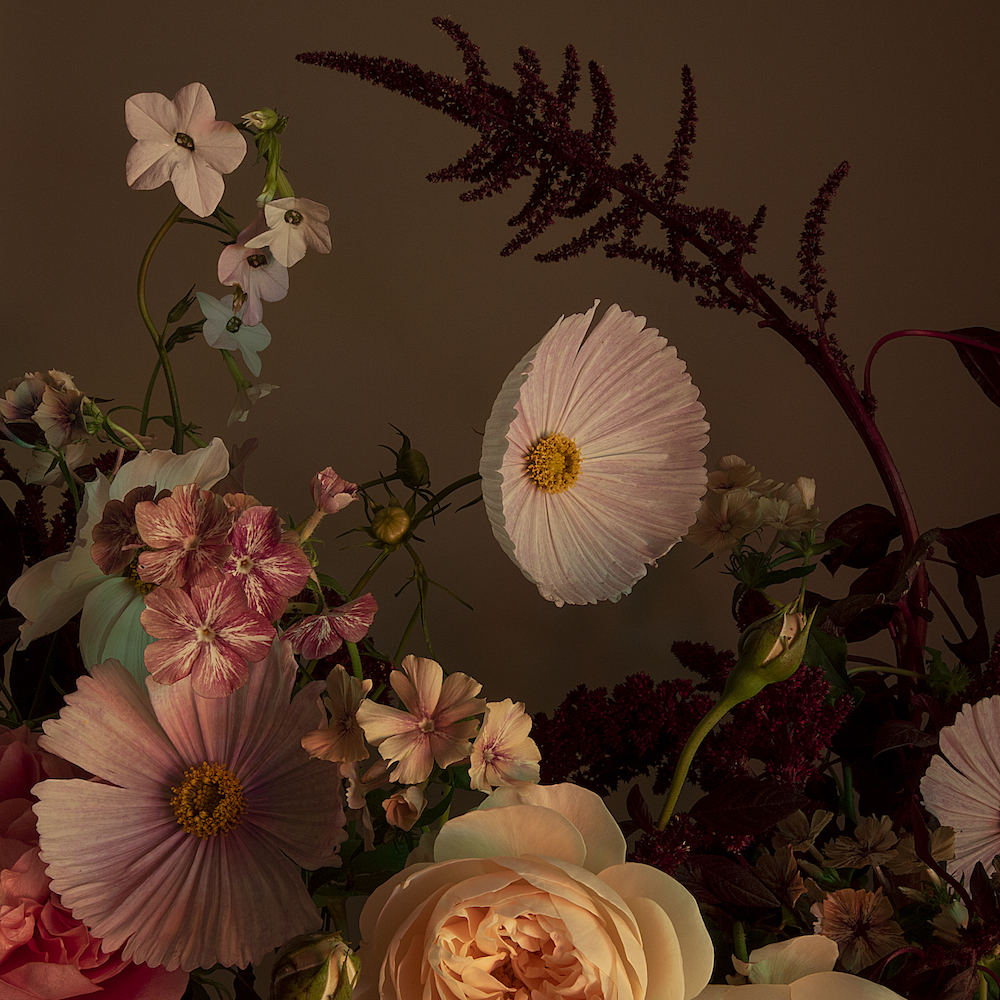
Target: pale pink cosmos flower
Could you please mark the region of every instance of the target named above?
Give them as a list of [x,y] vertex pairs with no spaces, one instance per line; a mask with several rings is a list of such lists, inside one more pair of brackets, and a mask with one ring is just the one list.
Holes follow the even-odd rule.
[[218,263],[218,277],[221,284],[228,285],[238,284],[247,297],[241,322],[252,327],[260,323],[262,319],[262,301],[272,302],[279,301],[287,295],[289,283],[287,268],[275,259],[268,248],[253,249],[246,246],[247,241],[264,232],[266,228],[263,211],[259,211],[253,222],[239,234],[235,243],[222,249]]
[[138,569],[141,579],[161,587],[207,586],[222,579],[220,568],[230,555],[229,533],[232,526],[232,517],[223,497],[208,490],[201,490],[197,484],[185,484],[174,489],[171,495],[158,501],[142,501],[135,506],[135,524],[141,540],[152,549],[139,555]]
[[587,313],[561,318],[537,346],[529,351],[505,381],[486,426],[480,469],[484,499],[493,532],[503,549],[546,598],[559,606],[619,599],[683,536],[694,520],[707,481],[701,449],[707,441],[704,409],[682,361],[655,329],[645,328],[645,319],[612,305],[588,336],[597,302]]
[[126,181],[135,190],[151,190],[170,180],[178,200],[198,216],[207,217],[215,211],[224,193],[222,174],[230,173],[241,163],[246,153],[246,142],[239,130],[230,123],[216,120],[214,103],[203,83],[193,83],[179,90],[172,101],[157,93],[136,94],[125,102],[125,116],[128,130],[137,141],[129,152],[126,164]]
[[967,704],[957,716],[954,725],[942,728],[939,738],[940,755],[933,758],[921,782],[920,789],[925,807],[945,826],[955,830],[955,859],[948,872],[968,885],[977,862],[981,862],[989,874],[993,860],[1000,852],[1000,694],[971,705]]
[[51,780],[34,785],[42,856],[54,889],[109,950],[122,949],[122,957],[171,970],[226,965],[245,966],[295,935],[318,928],[321,920],[301,878],[300,869],[339,864],[338,845],[346,839],[343,804],[335,765],[310,759],[299,745],[299,734],[320,722],[319,681],[308,685],[290,700],[297,670],[290,651],[277,642],[247,685],[227,699],[199,698],[189,678],[167,687],[147,678],[148,696],[116,661],[97,666],[67,698],[59,719],[45,722],[41,746],[93,772],[101,781]]
[[477,730],[477,720],[468,718],[484,711],[485,701],[475,697],[483,685],[463,673],[454,673],[445,678],[441,666],[433,660],[410,655],[404,658],[400,669],[391,671],[390,682],[405,707],[406,712],[366,700],[358,709],[357,717],[369,742],[378,747],[383,758],[394,766],[391,778],[401,784],[418,784],[428,778],[435,762],[442,768],[468,757],[471,749],[470,740]]
[[508,698],[498,703],[488,703],[482,725],[472,747],[470,774],[472,788],[488,793],[498,786],[523,782],[539,782],[540,751],[529,735],[532,720],[525,714],[523,702],[515,703]]
[[327,206],[302,198],[283,198],[273,200],[263,206],[268,230],[245,243],[249,249],[268,247],[276,260],[286,267],[291,267],[305,255],[308,246],[322,253],[329,253],[332,247],[331,237],[326,222],[331,215]]
[[204,698],[223,698],[246,684],[250,673],[248,665],[264,659],[275,635],[275,630],[268,620],[248,607],[242,589],[232,578],[227,577],[214,586],[191,588],[190,592],[180,589],[161,587],[146,595],[146,608],[141,614],[141,623],[146,632],[157,641],[145,648],[145,665],[151,676],[162,684],[173,684],[190,675],[194,691]]
[[284,636],[294,650],[309,659],[319,659],[331,655],[339,649],[344,641],[358,642],[367,635],[379,606],[371,593],[360,596],[338,607],[304,618],[285,631]]
[[290,598],[301,591],[312,571],[312,565],[300,546],[294,532],[282,532],[279,517],[274,507],[257,505],[246,508],[235,522],[229,536],[232,552],[222,569],[237,581],[243,589],[250,607],[272,622],[283,614]]
[[352,502],[358,499],[358,488],[357,484],[346,481],[335,472],[332,467],[328,467],[315,475],[311,482],[311,494],[316,507],[327,514],[337,513]]
[[330,716],[328,726],[307,733],[301,740],[302,747],[313,757],[341,763],[350,763],[366,759],[369,755],[361,728],[357,721],[357,710],[373,687],[372,679],[360,680],[347,673],[344,667],[338,663],[330,673],[326,681]]

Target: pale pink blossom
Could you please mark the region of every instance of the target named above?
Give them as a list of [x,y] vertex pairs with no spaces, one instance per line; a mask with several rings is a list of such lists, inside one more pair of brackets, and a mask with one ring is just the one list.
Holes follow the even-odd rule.
[[218,277],[221,284],[228,285],[238,285],[246,295],[246,302],[241,322],[252,328],[262,321],[262,301],[272,302],[279,301],[287,295],[289,283],[287,268],[276,260],[267,248],[254,249],[246,246],[247,241],[265,231],[264,212],[259,211],[253,222],[239,234],[235,243],[222,249],[218,263]]
[[310,759],[299,744],[299,735],[319,722],[319,683],[308,684],[290,701],[297,670],[290,652],[277,642],[244,688],[225,699],[201,699],[188,679],[166,687],[147,678],[148,695],[115,661],[97,666],[67,698],[59,719],[46,721],[41,746],[91,771],[101,781],[51,780],[34,785],[42,858],[65,905],[113,950],[121,948],[123,958],[172,969],[210,968],[215,964],[245,966],[297,934],[316,929],[322,921],[302,881],[300,870],[339,864],[337,849],[346,837],[342,799],[334,765]]
[[500,785],[539,781],[540,751],[529,735],[532,720],[525,714],[523,702],[515,703],[508,698],[501,702],[487,704],[483,722],[472,747],[470,774],[472,788],[487,792]]
[[157,641],[145,648],[145,665],[151,676],[161,684],[169,685],[191,675],[194,692],[205,698],[225,697],[246,684],[250,673],[248,664],[263,660],[276,633],[268,620],[248,607],[242,589],[232,578],[227,577],[214,586],[192,588],[188,591],[174,588],[159,587],[146,596],[146,609],[141,614],[142,627]]
[[695,518],[706,481],[702,448],[707,440],[704,409],[682,361],[655,329],[645,328],[645,319],[611,306],[588,336],[596,305],[586,313],[561,318],[537,346],[526,355],[506,379],[486,425],[480,469],[484,500],[494,535],[508,555],[546,598],[561,606],[619,599],[683,536]]
[[483,712],[485,701],[475,697],[483,685],[463,673],[452,673],[445,679],[441,666],[433,660],[410,655],[404,658],[400,668],[391,672],[390,683],[405,707],[406,712],[366,700],[358,709],[357,717],[369,742],[378,747],[383,758],[394,766],[391,778],[401,784],[416,784],[428,779],[435,762],[442,768],[468,757],[471,749],[470,740],[477,730],[477,720],[467,718]]
[[329,609],[320,614],[307,616],[286,630],[284,637],[296,651],[309,659],[319,659],[331,655],[339,649],[344,641],[357,643],[366,636],[372,624],[378,605],[372,594],[368,593],[335,608]]
[[390,825],[406,831],[411,830],[423,812],[427,802],[423,787],[419,785],[411,785],[390,795],[383,803],[387,821]]
[[625,839],[598,795],[573,785],[531,786],[523,797],[504,787],[476,810],[448,821],[433,842],[433,862],[414,863],[390,878],[370,895],[361,916],[362,969],[353,1000],[481,1000],[486,997],[579,998],[583,1000],[691,1000],[709,980],[714,958],[712,942],[694,897],[675,880],[651,866],[625,862]]
[[61,450],[72,442],[88,436],[85,407],[90,401],[81,391],[74,389],[57,389],[47,386],[40,404],[34,413],[33,420],[42,429],[48,446],[55,450]]
[[144,551],[139,555],[138,570],[142,580],[160,587],[207,586],[222,579],[221,567],[230,556],[231,548],[228,538],[232,523],[232,517],[222,497],[195,484],[185,484],[174,489],[171,495],[156,501],[142,501],[135,506],[135,523],[141,539],[153,551]]
[[711,491],[706,494],[697,515],[696,523],[691,527],[687,537],[713,554],[720,555],[732,548],[745,537],[760,528],[762,521],[761,506],[764,501],[743,487],[736,487],[724,492]]
[[331,466],[313,476],[311,483],[311,490],[312,498],[317,508],[327,514],[337,513],[352,502],[358,499],[358,489],[357,484],[346,481],[335,472]]
[[364,739],[364,734],[357,720],[357,710],[372,689],[373,681],[369,679],[361,680],[347,673],[343,666],[338,664],[333,668],[326,681],[330,716],[329,724],[302,737],[301,743],[310,755],[325,760],[347,763],[367,759],[369,755]]
[[326,222],[331,215],[327,206],[302,198],[282,198],[270,201],[263,207],[268,230],[245,243],[246,247],[251,249],[267,247],[278,262],[287,267],[291,267],[305,255],[308,246],[322,253],[329,253],[332,247],[331,237]]
[[933,757],[920,785],[924,805],[941,823],[955,830],[955,859],[948,872],[968,885],[977,862],[982,862],[988,874],[995,856],[1000,855],[1000,694],[971,705],[966,704],[958,714],[953,725],[942,728],[939,736],[940,756]]
[[[261,362],[259,353],[271,343],[271,334],[260,321],[253,325],[244,319],[248,303],[237,308],[234,295],[227,295],[219,299],[202,292],[197,292],[196,297],[205,319],[202,331],[206,341],[212,348],[230,351],[239,350],[247,367],[255,377],[261,374]],[[264,390],[259,384],[258,389]]]
[[274,507],[254,504],[240,513],[228,537],[233,551],[222,568],[243,587],[249,607],[272,622],[283,614],[290,598],[301,591],[312,571],[312,565],[302,549],[294,532],[282,532],[279,517]]
[[222,174],[230,173],[241,163],[246,153],[246,142],[237,128],[230,123],[216,120],[214,102],[202,83],[192,83],[179,90],[172,101],[157,93],[136,94],[125,102],[125,116],[128,130],[137,141],[129,152],[126,164],[126,182],[135,190],[151,190],[170,180],[178,200],[198,216],[207,217],[215,211],[224,193]]

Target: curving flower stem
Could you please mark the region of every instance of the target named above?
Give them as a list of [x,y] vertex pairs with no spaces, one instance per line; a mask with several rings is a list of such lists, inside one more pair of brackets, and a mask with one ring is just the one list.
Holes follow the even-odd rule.
[[146,434],[149,421],[149,410],[151,403],[152,395],[162,364],[160,358],[158,357],[147,386],[142,408],[140,421],[139,434]]
[[382,550],[356,584],[349,595],[349,600],[353,600],[360,595],[367,584],[391,553],[389,549],[382,549]]
[[[182,203],[178,203],[151,241],[141,261],[137,282],[137,295],[139,310],[144,323],[152,338],[158,354],[171,404],[171,410],[174,424],[173,451],[179,455],[184,451],[184,430],[176,384],[165,346],[163,333],[158,330],[149,313],[146,301],[145,289],[148,270],[154,253],[173,224],[177,221],[185,207]],[[144,431],[147,410],[144,406],[142,427]]]

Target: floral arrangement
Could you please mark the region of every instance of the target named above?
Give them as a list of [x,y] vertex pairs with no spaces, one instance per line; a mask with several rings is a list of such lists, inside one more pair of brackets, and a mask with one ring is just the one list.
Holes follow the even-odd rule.
[[[520,50],[517,93],[493,84],[475,45],[454,22],[438,21],[464,58],[464,82],[396,60],[326,52],[298,57],[408,95],[480,133],[470,151],[430,179],[468,182],[466,201],[501,194],[522,177],[534,182],[504,254],[518,251],[558,221],[590,218],[578,235],[538,259],[558,261],[599,247],[691,285],[701,305],[743,313],[782,336],[823,380],[862,438],[890,497],[822,521],[812,478],[779,484],[734,454],[706,472],[707,415],[683,360],[646,318],[614,305],[560,317],[503,381],[485,425],[480,470],[433,490],[427,459],[400,430],[390,471],[358,484],[325,467],[310,481],[311,508],[288,516],[252,494],[252,449],[206,439],[183,411],[171,353],[196,339],[219,351],[236,387],[231,426],[277,388],[258,380],[270,338],[262,307],[289,294],[289,270],[308,252],[330,252],[329,208],[296,194],[280,161],[287,119],[268,107],[222,122],[203,84],[128,99],[126,181],[136,191],[171,185],[177,199],[139,264],[138,308],[156,355],[141,404],[108,408],[56,368],[15,377],[0,400],[0,474],[20,495],[0,508],[6,595],[0,637],[11,654],[3,685],[0,994],[14,998],[116,997],[433,998],[913,998],[1000,997],[1000,632],[992,640],[978,580],[1000,572],[1000,514],[948,529],[919,530],[903,481],[877,426],[867,367],[861,388],[832,330],[837,305],[820,262],[824,227],[847,163],[826,177],[804,220],[796,289],[744,268],[765,219],[683,202],[697,124],[694,80],[683,70],[680,124],[662,173],[640,156],[614,167],[614,100],[599,65],[588,67],[594,109],[589,130],[573,124],[582,70],[572,47],[555,90],[531,50]],[[472,676],[434,660],[420,525],[443,519],[454,501],[482,503],[497,542],[544,598],[558,606],[621,600],[685,536],[735,578],[732,611],[740,636],[733,652],[676,638],[672,650],[690,676],[657,683],[637,671],[609,690],[577,686],[551,715],[528,716],[515,688],[488,694]],[[217,278],[232,294],[187,291],[163,317],[151,315],[144,288],[157,248],[179,222],[223,235]],[[411,560],[416,607],[391,653],[376,639],[378,570],[397,554]],[[888,334],[946,339],[987,397],[1000,406],[1000,333],[981,328]],[[376,550],[370,566],[351,587],[321,569],[316,539],[332,523]],[[242,164],[252,141],[265,177],[257,202],[234,216],[221,207],[226,176]],[[929,565],[955,576],[970,630],[932,582]],[[927,644],[933,600],[951,623],[946,653]],[[842,598],[822,594],[818,566],[853,578]],[[603,798],[628,787],[626,815],[615,818]],[[161,380],[170,413],[151,409]],[[358,925],[347,908],[364,898]],[[19,472],[16,448],[34,464]]]

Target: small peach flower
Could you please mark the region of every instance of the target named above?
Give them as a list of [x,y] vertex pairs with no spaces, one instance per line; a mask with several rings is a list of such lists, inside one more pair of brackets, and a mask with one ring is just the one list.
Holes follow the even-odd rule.
[[390,795],[383,803],[387,821],[390,825],[406,831],[411,830],[426,807],[427,801],[422,786],[418,785],[411,785]]
[[522,782],[538,782],[540,753],[536,744],[528,735],[531,728],[531,718],[525,714],[523,702],[514,703],[508,698],[501,702],[487,704],[483,722],[472,748],[470,775],[472,788],[488,793],[497,786]]
[[745,488],[739,487],[723,492],[710,491],[706,494],[694,525],[687,534],[688,539],[700,545],[711,553],[718,555],[734,547],[738,542],[761,527],[761,499]]
[[882,895],[881,889],[871,892],[867,890],[847,888],[828,892],[822,902],[814,904],[810,911],[818,918],[814,931],[834,940],[840,949],[841,962],[848,972],[855,973],[870,966],[896,949],[906,946],[899,924],[893,919],[894,911],[891,900]]
[[373,687],[372,679],[360,680],[348,674],[344,667],[337,664],[327,678],[327,691],[329,698],[330,721],[328,727],[314,730],[302,737],[302,746],[309,752],[310,756],[325,760],[348,763],[367,759],[369,755],[364,739],[364,734],[356,719],[358,709]]

